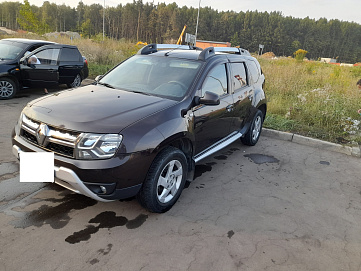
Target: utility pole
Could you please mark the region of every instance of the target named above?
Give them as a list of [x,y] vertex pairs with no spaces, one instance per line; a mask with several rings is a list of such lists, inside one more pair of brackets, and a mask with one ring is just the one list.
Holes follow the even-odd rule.
[[198,26],[199,18],[200,7],[201,1],[202,0],[199,0],[199,5],[197,19],[196,27],[195,38],[195,43],[197,39]]
[[105,34],[105,0],[104,0],[103,13],[103,40],[104,42]]

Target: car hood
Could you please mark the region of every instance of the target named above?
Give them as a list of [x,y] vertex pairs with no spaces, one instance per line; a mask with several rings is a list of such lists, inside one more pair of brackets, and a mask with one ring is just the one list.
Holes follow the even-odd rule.
[[103,133],[119,133],[123,129],[141,119],[170,106],[178,102],[172,100],[136,93],[129,92],[117,89],[113,89],[98,85],[90,85],[84,87],[60,92],[37,99],[29,103],[24,111],[27,116],[31,118],[48,124],[55,127],[76,131],[84,132]]

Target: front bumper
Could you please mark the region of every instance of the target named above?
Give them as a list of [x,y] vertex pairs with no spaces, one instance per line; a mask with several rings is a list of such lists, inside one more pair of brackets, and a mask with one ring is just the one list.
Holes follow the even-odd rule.
[[[94,193],[89,189],[87,187],[80,179],[74,171],[68,168],[62,167],[54,166],[54,171],[55,183],[64,187],[76,193],[85,195],[98,201],[107,202],[112,200],[103,199]],[[17,145],[13,145],[12,151],[15,156],[19,159],[20,159],[20,153],[23,152]]]
[[[89,161],[83,160],[77,160],[55,155],[54,170],[55,183],[64,187],[76,193],[82,194],[98,201],[104,202],[132,197],[138,193],[141,187],[151,162],[153,158],[152,155],[146,155],[139,153],[103,160],[93,160]],[[44,151],[21,138],[13,133],[13,154],[19,159],[20,152],[40,152]]]

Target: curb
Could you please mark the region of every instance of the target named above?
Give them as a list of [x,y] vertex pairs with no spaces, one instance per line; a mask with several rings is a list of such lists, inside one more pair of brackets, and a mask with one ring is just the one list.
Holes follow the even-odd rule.
[[263,136],[269,137],[281,140],[293,142],[299,144],[330,151],[341,153],[352,156],[357,157],[361,157],[361,146],[354,146],[352,147],[320,140],[307,137],[291,133],[274,130],[263,128],[262,133]]

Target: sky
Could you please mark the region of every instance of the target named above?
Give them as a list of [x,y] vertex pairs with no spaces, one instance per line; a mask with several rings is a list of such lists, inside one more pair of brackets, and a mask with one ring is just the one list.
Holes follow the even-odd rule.
[[[325,18],[329,19],[337,19],[343,21],[355,22],[361,24],[361,0],[201,0],[201,7],[207,6],[219,11],[223,11],[232,10],[237,12],[250,10],[251,11],[257,10],[262,12],[265,11],[269,12],[276,11],[280,11],[285,16],[290,16],[298,18],[302,18],[309,17],[313,19]],[[167,4],[175,2],[181,7],[184,6],[197,8],[199,4],[199,0],[155,0],[153,1],[143,0],[143,3],[152,2],[155,4],[160,3],[165,3]],[[49,2],[58,4],[59,5],[64,4],[75,8],[80,0],[49,0]],[[105,4],[107,6],[116,6],[121,3],[121,4],[132,3],[132,0],[105,0]],[[90,5],[95,3],[103,5],[104,4],[104,0],[83,0],[83,4]],[[44,0],[29,0],[30,4],[40,6],[42,5]],[[23,2],[19,0],[0,0],[0,2],[12,1]]]

